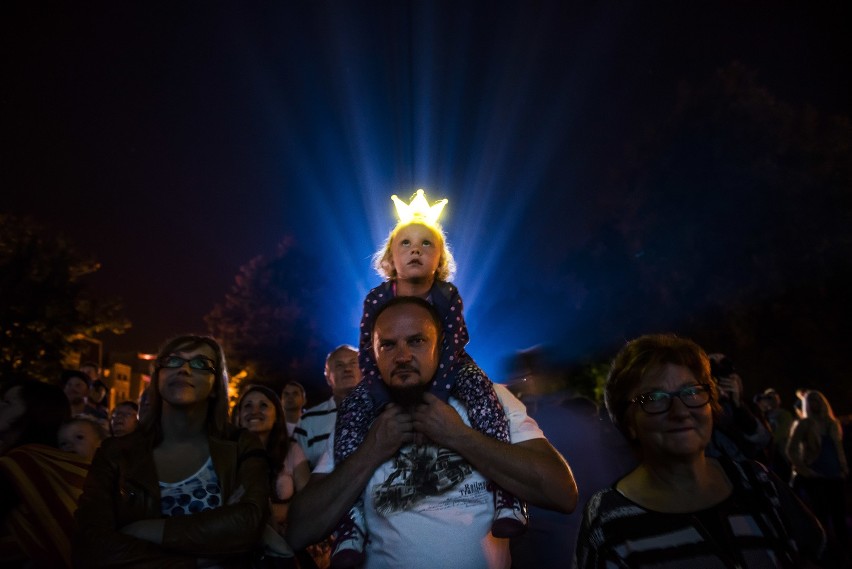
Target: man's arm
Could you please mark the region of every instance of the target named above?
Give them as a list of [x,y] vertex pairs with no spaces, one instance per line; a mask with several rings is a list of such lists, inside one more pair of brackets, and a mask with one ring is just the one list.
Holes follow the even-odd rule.
[[577,487],[568,464],[546,439],[539,438],[511,444],[489,437],[465,425],[458,413],[450,406],[428,392],[424,397],[424,403],[418,407],[414,414],[414,429],[439,445],[456,451],[484,476],[520,498],[537,506],[566,513],[572,512],[576,507],[578,495]]
[[[397,405],[389,404],[372,425],[362,445],[329,474],[313,474],[306,487],[295,495],[290,505],[287,538],[293,549],[299,550],[322,539],[331,532],[361,493],[378,467],[393,456],[401,446],[413,441],[414,436],[411,416],[403,413]],[[333,452],[330,444],[327,452]]]

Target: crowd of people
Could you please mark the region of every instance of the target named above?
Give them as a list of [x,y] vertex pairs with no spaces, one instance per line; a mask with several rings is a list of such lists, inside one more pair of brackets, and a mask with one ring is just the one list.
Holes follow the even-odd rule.
[[144,398],[112,405],[97,364],[86,363],[49,383],[25,376],[0,379],[0,556],[4,567],[177,567],[410,568],[442,566],[463,568],[556,567],[849,567],[846,485],[849,474],[841,425],[820,391],[800,390],[795,414],[783,408],[779,394],[771,387],[748,400],[741,377],[730,358],[672,334],[650,334],[628,341],[612,361],[604,391],[604,410],[587,398],[519,398],[503,385],[493,383],[465,351],[468,338],[461,295],[450,280],[455,266],[436,216],[443,204],[429,206],[420,190],[409,205],[396,199],[400,220],[374,258],[383,282],[365,298],[358,347],[344,343],[328,353],[324,373],[332,396],[307,410],[305,388],[294,380],[275,390],[260,377],[243,383],[235,405],[228,401],[228,366],[221,343],[205,335],[183,335],[166,341],[158,353]]

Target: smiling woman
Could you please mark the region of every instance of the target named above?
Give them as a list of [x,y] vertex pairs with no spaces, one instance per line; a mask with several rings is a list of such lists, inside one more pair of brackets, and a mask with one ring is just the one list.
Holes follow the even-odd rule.
[[609,488],[593,495],[586,506],[575,559],[577,568],[658,566],[799,567],[820,554],[825,539],[819,524],[784,484],[757,462],[708,458],[705,453],[719,408],[717,388],[710,378],[710,363],[704,351],[694,342],[671,335],[648,335],[629,342],[614,359],[605,387],[606,405],[612,420],[636,451],[641,464]]
[[106,440],[94,458],[77,514],[79,530],[74,552],[79,566],[123,564],[130,566],[153,563],[193,566],[210,561],[218,566],[245,566],[249,555],[259,546],[268,508],[268,468],[260,442],[254,434],[234,428],[227,421],[227,375],[225,357],[217,341],[205,336],[182,336],[169,341],[159,353],[150,388],[150,407],[136,431],[125,436]]
[[245,428],[258,436],[266,451],[269,464],[269,473],[271,497],[271,525],[276,532],[283,536],[286,529],[288,505],[295,493],[301,491],[307,483],[310,476],[310,469],[304,453],[299,444],[292,444],[287,429],[281,401],[272,390],[262,385],[251,385],[243,393],[233,410],[232,420],[235,425]]

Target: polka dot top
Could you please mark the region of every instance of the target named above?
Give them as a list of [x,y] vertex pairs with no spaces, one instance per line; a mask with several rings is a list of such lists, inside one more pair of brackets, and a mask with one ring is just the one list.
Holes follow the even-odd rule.
[[222,505],[221,489],[216,472],[213,467],[212,458],[208,458],[204,465],[193,475],[182,481],[174,483],[159,482],[159,486],[161,497],[161,513],[167,517],[188,515],[216,508]]

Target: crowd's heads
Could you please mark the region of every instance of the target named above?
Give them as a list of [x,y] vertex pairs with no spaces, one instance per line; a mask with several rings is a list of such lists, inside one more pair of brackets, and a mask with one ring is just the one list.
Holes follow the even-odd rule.
[[62,423],[58,430],[57,440],[59,448],[64,451],[76,454],[90,461],[103,440],[109,435],[94,419],[83,416],[78,416]]
[[67,398],[72,405],[79,405],[86,402],[91,386],[91,380],[84,372],[77,370],[64,370],[60,377],[60,385]]
[[293,380],[286,382],[282,390],[281,399],[280,403],[285,411],[294,412],[300,411],[304,408],[307,399],[305,389],[301,383]]
[[89,378],[91,382],[98,380],[100,376],[100,366],[96,363],[92,361],[87,361],[80,364],[79,370],[85,374]]
[[768,412],[779,408],[781,403],[780,396],[774,388],[768,388],[754,396],[753,401],[763,412]]
[[630,439],[625,419],[633,393],[644,378],[661,371],[667,363],[685,367],[691,372],[699,384],[709,385],[712,394],[710,404],[715,418],[720,411],[718,400],[718,391],[715,382],[711,380],[709,360],[703,349],[691,340],[668,334],[654,334],[642,336],[630,341],[621,349],[612,362],[605,388],[605,405],[614,424],[626,437]]
[[808,390],[801,393],[800,397],[802,401],[802,416],[806,418],[812,418],[832,421],[836,420],[833,410],[828,400],[821,391],[814,390]]
[[710,376],[715,379],[727,378],[737,373],[737,371],[732,360],[725,355],[720,353],[715,353],[707,355],[710,362]]
[[104,401],[109,390],[104,382],[99,379],[92,382],[88,397],[89,401],[95,404],[99,404],[103,403],[106,407],[109,401]]
[[325,365],[325,377],[335,396],[339,397],[343,397],[356,387],[361,380],[361,374],[358,361],[358,350],[353,346],[344,344],[337,347],[328,354]]
[[378,274],[387,280],[393,280],[397,278],[398,272],[393,262],[393,249],[396,237],[405,229],[412,226],[421,226],[431,232],[435,240],[435,247],[440,253],[435,276],[437,280],[446,281],[450,280],[455,271],[456,265],[442,229],[436,224],[426,224],[421,221],[412,221],[398,224],[391,232],[381,247],[373,256],[373,265]]
[[62,389],[57,386],[24,377],[19,377],[3,384],[0,388],[0,398],[3,402],[0,411],[0,455],[12,448],[26,444],[41,444],[56,447],[58,429],[62,422],[70,418],[70,404]]
[[395,401],[404,405],[419,401],[423,391],[427,389],[437,370],[440,356],[442,327],[440,317],[430,303],[417,297],[403,296],[393,298],[378,310],[372,332],[372,342],[376,363],[384,383]]
[[137,403],[133,401],[127,400],[117,404],[113,410],[110,417],[110,428],[113,436],[123,436],[133,432],[138,427],[139,407]]
[[160,382],[161,378],[164,374],[164,362],[167,357],[178,353],[199,349],[204,346],[208,347],[214,354],[213,370],[214,380],[208,403],[207,416],[208,429],[211,433],[220,434],[225,431],[228,420],[228,380],[227,367],[223,350],[217,341],[211,337],[198,335],[182,335],[169,340],[159,351],[151,378],[150,386],[147,391],[150,406],[149,410],[140,414],[140,426],[148,430],[152,430],[158,438],[161,434],[161,421],[163,405],[163,398],[160,392],[161,387]]

